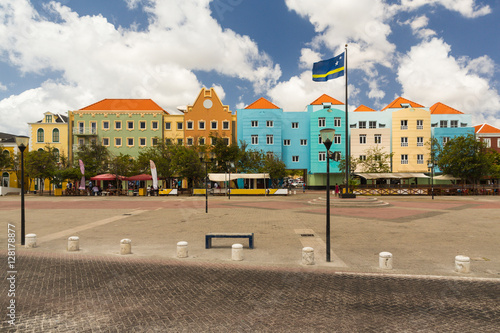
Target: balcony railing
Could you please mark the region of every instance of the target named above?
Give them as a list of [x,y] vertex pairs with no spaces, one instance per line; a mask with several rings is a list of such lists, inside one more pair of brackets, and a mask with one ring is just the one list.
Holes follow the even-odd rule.
[[74,127],[73,130],[73,134],[76,135],[97,135],[97,129],[95,128],[84,128]]

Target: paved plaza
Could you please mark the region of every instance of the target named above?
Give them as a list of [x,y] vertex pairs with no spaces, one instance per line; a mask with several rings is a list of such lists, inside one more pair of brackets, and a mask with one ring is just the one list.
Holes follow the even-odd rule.
[[[474,197],[378,197],[389,205],[378,207],[341,207],[337,198],[331,210],[332,262],[325,262],[325,206],[320,204],[325,192],[309,192],[283,197],[209,197],[209,212],[205,213],[205,197],[45,197],[26,196],[26,231],[37,235],[37,248],[25,249],[20,247],[20,199],[11,195],[0,199],[1,228],[0,243],[7,244],[7,224],[16,224],[16,327],[9,326],[6,309],[10,298],[2,297],[2,329],[23,332],[214,332],[222,331],[317,332],[349,331],[416,332],[496,332],[500,326],[500,253],[498,245],[500,237],[500,197]],[[255,248],[249,250],[247,240],[214,239],[212,249],[205,249],[204,235],[210,232],[254,232]],[[471,257],[471,272],[467,274],[454,272],[454,259],[457,254]],[[394,260],[392,270],[378,269],[378,254],[383,251],[392,252]],[[315,265],[306,266],[301,263],[301,249],[307,245],[315,249]],[[231,261],[231,244],[242,242],[244,261]],[[180,240],[188,242],[189,258],[176,258],[176,245]],[[69,235],[80,237],[80,252],[68,252],[66,248]],[[120,239],[132,239],[132,255],[120,255]],[[8,262],[6,247],[1,253],[5,268]],[[4,279],[2,294],[8,295],[9,283]]]

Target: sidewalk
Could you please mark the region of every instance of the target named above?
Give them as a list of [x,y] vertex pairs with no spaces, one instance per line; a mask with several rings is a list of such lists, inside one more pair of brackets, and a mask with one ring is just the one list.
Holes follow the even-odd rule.
[[[390,205],[383,207],[331,207],[331,234],[332,262],[326,263],[325,207],[308,203],[325,195],[323,191],[302,193],[298,191],[296,195],[285,197],[209,197],[209,212],[205,214],[205,197],[70,197],[26,196],[26,233],[37,233],[38,248],[26,249],[20,247],[20,198],[15,196],[0,197],[3,231],[0,235],[0,243],[7,240],[7,223],[16,225],[17,251],[24,254],[39,253],[68,254],[66,248],[68,236],[79,236],[81,250],[74,255],[84,256],[89,255],[119,256],[120,240],[126,238],[132,239],[132,254],[125,257],[133,258],[164,259],[198,263],[213,262],[244,266],[300,267],[311,270],[327,270],[348,272],[495,278],[500,278],[500,253],[497,248],[500,237],[500,198],[491,196],[445,197],[377,197]],[[212,249],[205,249],[205,234],[211,232],[254,232],[255,250],[248,249],[247,240],[214,239]],[[457,254],[471,257],[471,274],[459,274],[454,271],[454,259]],[[378,254],[385,250],[394,254],[393,270],[378,269]],[[304,267],[301,262],[301,249],[306,246],[314,247],[316,265]],[[240,262],[231,261],[231,244],[240,242],[244,245],[244,260]],[[189,257],[185,259],[176,259],[176,245],[177,241],[188,241]],[[343,200],[332,197],[332,201]]]

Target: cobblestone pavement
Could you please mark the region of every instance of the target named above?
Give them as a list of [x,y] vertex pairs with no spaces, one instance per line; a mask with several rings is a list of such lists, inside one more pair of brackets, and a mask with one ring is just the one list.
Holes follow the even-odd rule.
[[[336,273],[323,268],[312,272],[301,268],[244,267],[227,263],[204,263],[101,256],[24,252],[17,257],[16,328],[11,327],[3,318],[1,332],[498,332],[500,325],[500,283],[494,279],[438,278],[415,278],[407,276],[388,276],[371,274]],[[1,308],[5,310],[8,305],[6,297],[8,285],[3,279]]]

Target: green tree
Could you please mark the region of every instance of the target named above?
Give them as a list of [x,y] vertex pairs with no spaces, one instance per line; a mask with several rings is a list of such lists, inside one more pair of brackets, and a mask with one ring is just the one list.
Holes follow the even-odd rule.
[[[349,184],[353,183],[352,182],[351,180],[352,176],[356,169],[359,161],[359,159],[357,159],[352,156],[350,156],[349,159],[349,182],[350,180]],[[346,166],[346,161],[345,156],[342,156],[339,162],[339,163],[338,167],[341,173],[345,174]],[[333,157],[330,157],[330,161],[331,159]]]
[[[205,175],[205,171],[204,166],[201,162],[199,157],[197,148],[193,146],[187,147],[180,145],[173,145],[168,148],[172,151],[172,159],[171,163],[172,169],[173,174],[181,178],[186,178],[188,181],[188,187],[191,188],[197,183],[201,183],[201,181]],[[208,172],[210,172],[211,165],[207,164]]]
[[264,159],[263,172],[268,173],[272,181],[272,187],[276,189],[279,185],[279,181],[287,175],[285,163],[279,158],[273,155],[269,155]]
[[445,144],[440,150],[435,162],[444,173],[463,179],[470,183],[477,184],[482,177],[492,174],[494,164],[493,155],[488,152],[484,143],[476,140],[473,134],[466,136],[459,136],[452,139]]
[[9,152],[5,150],[4,151],[4,147],[0,145],[0,170],[4,170],[11,169],[13,166],[13,158]]
[[58,169],[58,162],[57,157],[51,147],[47,146],[45,150],[32,151],[24,154],[25,158],[25,172],[27,177],[32,178],[39,178],[42,182],[42,188],[40,189],[40,193],[43,194],[43,184],[46,179],[49,179],[52,183]]
[[75,155],[75,167],[79,166],[78,165],[78,160],[82,160],[84,164],[85,170],[85,177],[89,178],[98,174],[106,173],[108,170],[108,163],[110,158],[110,154],[108,149],[99,142],[92,142],[91,144],[79,146],[78,150]]
[[158,145],[151,147],[145,149],[140,151],[139,156],[137,160],[137,165],[139,173],[150,173],[150,159],[154,162],[157,169],[157,173],[159,178],[163,178],[168,179],[174,176],[173,171],[173,153],[175,149],[175,145],[168,145],[162,142],[162,140],[158,140]]
[[386,173],[391,172],[390,162],[393,155],[392,153],[385,153],[380,146],[374,146],[364,151],[366,158],[365,160],[358,160],[358,164],[361,168],[361,172],[372,173]]

